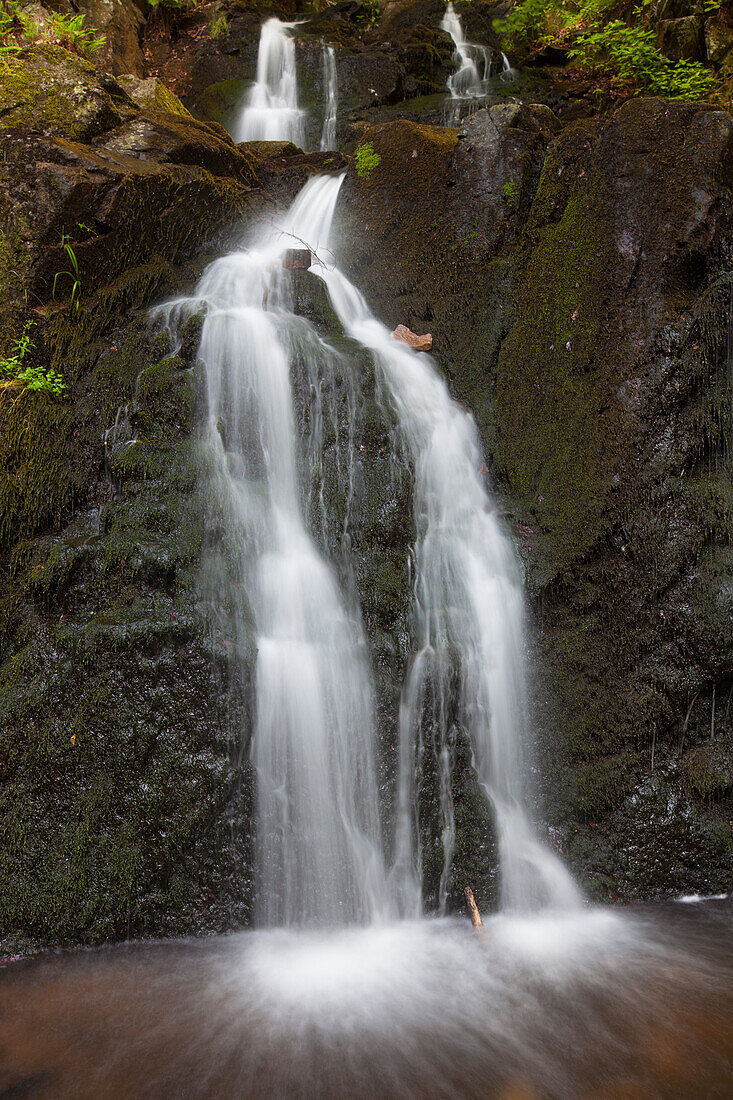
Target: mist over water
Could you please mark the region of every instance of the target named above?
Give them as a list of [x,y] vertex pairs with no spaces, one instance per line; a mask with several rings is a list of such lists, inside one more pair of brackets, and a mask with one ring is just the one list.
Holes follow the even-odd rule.
[[47,1100],[276,1098],[479,1098],[549,1100],[589,1097],[677,1100],[727,1100],[733,1089],[733,972],[728,944],[731,930],[731,908],[672,905],[676,912],[623,914],[600,909],[522,918],[501,916],[488,919],[481,935],[457,920],[407,922],[327,932],[272,930],[197,941],[122,947],[0,968],[0,1091]]

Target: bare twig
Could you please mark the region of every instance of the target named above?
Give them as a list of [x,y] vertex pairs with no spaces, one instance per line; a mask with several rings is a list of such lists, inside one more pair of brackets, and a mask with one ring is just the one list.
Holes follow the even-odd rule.
[[[321,260],[316,249],[310,244],[302,238],[295,234],[284,230],[280,230],[281,236],[286,236],[300,243],[306,249],[310,251],[314,262],[325,269],[328,265]],[[332,258],[332,262],[331,266],[335,266],[335,254],[329,249],[324,249]],[[274,223],[270,223],[274,228],[278,228]]]

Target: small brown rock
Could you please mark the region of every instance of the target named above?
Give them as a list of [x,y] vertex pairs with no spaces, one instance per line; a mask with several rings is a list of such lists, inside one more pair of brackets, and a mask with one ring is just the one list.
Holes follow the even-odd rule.
[[307,249],[288,249],[283,253],[282,264],[283,268],[287,270],[309,270],[312,260],[311,251]]
[[429,352],[432,348],[433,342],[433,338],[432,334],[417,335],[404,325],[398,325],[393,333],[393,338],[409,345],[416,350]]

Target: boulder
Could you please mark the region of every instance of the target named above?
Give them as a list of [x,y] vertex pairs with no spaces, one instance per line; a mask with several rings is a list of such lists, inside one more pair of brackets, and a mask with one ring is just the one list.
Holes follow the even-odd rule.
[[657,32],[658,44],[661,52],[674,61],[685,60],[701,61],[705,59],[705,40],[702,20],[695,16],[687,16],[682,18],[663,20],[658,23]]
[[95,62],[100,69],[116,75],[131,74],[142,78],[145,74],[145,64],[141,44],[142,34],[145,23],[144,13],[147,7],[147,0],[77,0],[74,9],[85,14],[85,27],[92,27],[106,37],[105,43],[94,56]]
[[117,82],[139,108],[149,114],[154,114],[159,112],[176,115],[180,117],[189,118],[193,117],[189,111],[185,108],[178,97],[173,93],[156,77],[143,78],[130,74],[119,75]]
[[282,267],[286,270],[308,270],[312,262],[312,254],[309,248],[292,248],[286,250],[282,258]]
[[0,72],[0,129],[19,127],[76,140],[85,141],[119,124],[136,112],[135,104],[112,78],[98,73],[91,63],[57,46],[44,44],[29,47],[4,58]]
[[728,57],[733,47],[733,29],[722,22],[710,17],[705,23],[705,43],[707,58],[712,65],[718,66]]
[[427,352],[431,351],[433,344],[433,338],[432,334],[417,335],[404,325],[398,325],[392,334],[394,339],[407,344],[418,351],[423,351]]

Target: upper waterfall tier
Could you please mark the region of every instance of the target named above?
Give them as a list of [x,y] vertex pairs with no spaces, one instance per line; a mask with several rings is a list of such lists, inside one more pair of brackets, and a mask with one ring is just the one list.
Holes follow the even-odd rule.
[[[454,8],[452,3],[448,3],[440,28],[450,34],[455,46],[455,56],[458,60],[458,70],[448,78],[448,87],[452,96],[458,98],[483,96],[486,91],[486,82],[491,74],[493,60],[492,51],[489,47],[467,41],[460,18]],[[509,70],[509,64],[505,55],[501,53],[498,71]]]
[[235,140],[240,141],[263,140],[288,140],[301,147],[304,142],[304,112],[299,108],[294,40],[290,32],[297,23],[283,23],[275,17],[262,24],[258,57],[256,82],[250,91],[247,102],[235,131]]
[[232,130],[236,141],[289,141],[304,149],[310,144],[318,144],[321,150],[336,149],[336,130],[338,103],[338,83],[335,51],[333,46],[322,45],[322,74],[323,96],[322,109],[316,111],[317,117],[323,119],[319,137],[311,131],[309,123],[316,123],[300,105],[295,40],[292,33],[299,23],[284,23],[276,18],[270,18],[261,27],[256,81],[249,91],[239,118]]

